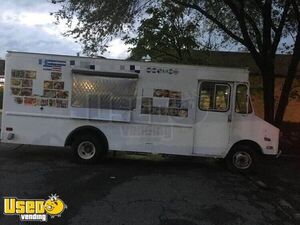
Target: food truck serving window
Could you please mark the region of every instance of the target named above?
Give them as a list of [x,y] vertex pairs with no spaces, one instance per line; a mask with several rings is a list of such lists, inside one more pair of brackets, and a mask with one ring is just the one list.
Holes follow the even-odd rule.
[[72,101],[72,107],[83,108],[104,109],[127,110],[131,110],[135,108],[136,102],[136,89],[137,79],[129,77],[123,78],[119,76],[97,76],[93,74],[91,76],[87,75],[77,74],[73,74]]

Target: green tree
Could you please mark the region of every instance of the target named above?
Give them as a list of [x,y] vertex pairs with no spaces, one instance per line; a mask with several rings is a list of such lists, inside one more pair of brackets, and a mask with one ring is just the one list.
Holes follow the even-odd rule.
[[[299,40],[299,21],[297,17],[299,13],[299,2],[296,0],[259,0],[247,1],[227,0],[219,1],[215,0],[201,1],[195,1],[190,4],[190,1],[174,0],[177,3],[193,9],[200,13],[215,24],[216,28],[221,30],[227,35],[247,48],[262,74],[264,90],[264,103],[265,119],[270,122],[279,125],[282,121],[283,117],[288,101],[289,94],[294,79],[297,66],[299,62],[298,50]],[[289,50],[292,49],[293,54],[286,80],[284,86],[284,90],[282,93],[276,115],[274,110],[275,63],[276,53],[280,50]],[[294,43],[289,44],[284,42],[285,38],[290,36],[294,37]]]
[[[195,0],[191,1],[185,0],[170,0],[168,1],[191,10],[195,15],[199,14],[214,25],[217,32],[217,37],[221,31],[223,36],[232,40],[246,47],[256,63],[262,74],[264,89],[264,99],[265,119],[274,124],[274,108],[275,62],[276,52],[282,49],[290,49],[293,55],[286,81],[284,85],[284,91],[281,97],[277,115],[276,114],[277,123],[281,122],[288,100],[291,84],[295,76],[295,69],[299,62],[298,50],[299,42],[299,0]],[[67,23],[71,25],[74,17],[78,18],[78,23],[68,34],[73,35],[84,43],[86,53],[95,52],[105,49],[107,42],[114,36],[126,33],[137,24],[139,24],[146,10],[152,7],[161,5],[162,1],[146,0],[114,0],[116,1],[102,0],[95,1],[87,0],[53,0],[53,2],[62,4],[62,8],[55,14],[58,19],[67,19]],[[290,44],[283,42],[289,36],[294,37],[294,42]]]
[[282,91],[280,98],[278,107],[275,118],[275,122],[279,127],[283,119],[286,108],[288,104],[290,94],[297,71],[300,59],[300,7],[298,2],[298,5],[296,1],[292,1],[293,12],[291,16],[291,20],[296,22],[292,22],[292,24],[296,24],[291,26],[288,30],[294,30],[291,32],[295,33],[293,48],[292,53],[292,57],[288,70],[286,79],[283,86]]
[[163,0],[161,5],[155,5],[147,9],[144,16],[146,18],[141,20],[140,25],[134,33],[124,37],[125,43],[133,46],[131,49],[131,59],[136,60],[140,60],[143,56],[147,55],[151,56],[152,61],[167,62],[174,62],[198,64],[201,62],[193,55],[194,50],[200,50],[202,51],[214,49],[222,45],[222,40],[217,42],[212,39],[212,30],[210,28],[208,23],[204,23],[200,15],[180,5],[175,4],[167,0]]
[[191,49],[199,49],[199,44],[196,37],[199,31],[198,28],[198,20],[188,20],[187,17],[191,16],[187,11],[185,7],[175,5],[168,1],[164,1],[160,7],[154,6],[146,10],[145,19],[141,20],[141,25],[138,27],[136,36],[126,36],[124,39],[126,40],[125,44],[130,44],[134,46],[131,50],[133,59],[139,60],[146,54],[150,55],[153,60],[158,61],[167,61],[182,62],[184,59],[191,58]]

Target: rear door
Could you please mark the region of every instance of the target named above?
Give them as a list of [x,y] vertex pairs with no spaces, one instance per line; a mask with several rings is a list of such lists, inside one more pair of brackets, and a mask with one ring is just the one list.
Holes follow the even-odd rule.
[[196,122],[195,126],[194,147],[193,154],[212,156],[219,156],[223,154],[227,147],[229,140],[230,133],[231,113],[231,103],[233,84],[226,82],[204,81],[199,81],[199,96],[196,109]]

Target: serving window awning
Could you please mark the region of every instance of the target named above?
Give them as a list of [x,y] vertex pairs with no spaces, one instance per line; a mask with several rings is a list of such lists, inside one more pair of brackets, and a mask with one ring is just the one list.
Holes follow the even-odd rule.
[[105,77],[112,78],[116,78],[133,79],[137,79],[139,78],[138,74],[134,73],[130,73],[116,72],[98,71],[84,70],[77,69],[73,69],[72,72],[74,74],[78,75],[95,76]]

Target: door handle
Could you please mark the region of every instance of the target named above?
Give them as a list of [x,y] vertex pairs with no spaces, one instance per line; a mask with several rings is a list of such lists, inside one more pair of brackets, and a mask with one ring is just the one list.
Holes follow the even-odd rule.
[[232,121],[232,114],[228,115],[228,123],[231,123]]

